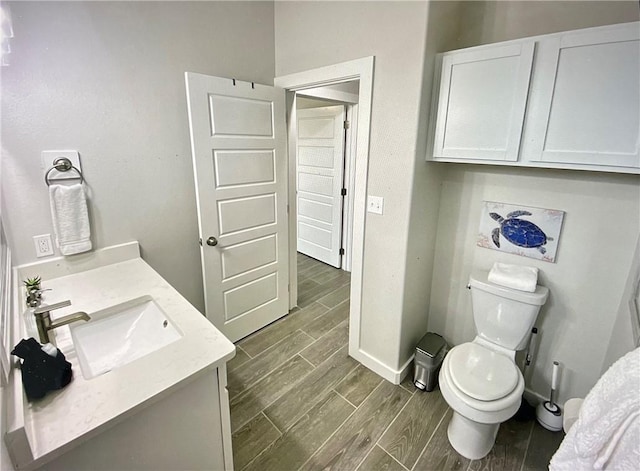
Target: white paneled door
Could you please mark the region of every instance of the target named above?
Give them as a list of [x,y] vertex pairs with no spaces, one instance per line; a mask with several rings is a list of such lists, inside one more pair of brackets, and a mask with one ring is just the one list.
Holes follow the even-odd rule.
[[297,130],[298,134],[297,155],[297,247],[298,251],[335,267],[341,268],[341,251],[343,200],[344,150],[345,142],[344,138],[345,106],[329,106],[326,107],[297,110]]
[[186,79],[192,152],[194,166],[204,284],[206,317],[232,341],[237,341],[288,313],[287,202],[286,180],[287,176],[284,91],[274,87],[186,72]]

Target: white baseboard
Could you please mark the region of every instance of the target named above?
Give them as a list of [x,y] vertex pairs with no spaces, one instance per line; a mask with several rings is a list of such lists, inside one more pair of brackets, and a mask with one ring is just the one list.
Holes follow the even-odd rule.
[[369,354],[359,349],[352,351],[350,348],[349,355],[363,365],[386,380],[394,384],[400,384],[407,374],[409,374],[414,355],[409,358],[402,367],[398,370],[391,368]]
[[548,400],[548,398],[543,396],[540,394],[533,391],[526,387],[523,395],[525,399],[526,400],[532,405],[536,405],[540,403],[544,402]]

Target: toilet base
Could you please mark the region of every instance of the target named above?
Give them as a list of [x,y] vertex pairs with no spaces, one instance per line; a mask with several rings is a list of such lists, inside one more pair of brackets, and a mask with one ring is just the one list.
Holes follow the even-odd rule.
[[495,440],[500,424],[485,424],[472,421],[454,411],[453,416],[449,424],[447,432],[450,444],[461,455],[466,458],[473,460],[480,459],[487,455],[494,446]]

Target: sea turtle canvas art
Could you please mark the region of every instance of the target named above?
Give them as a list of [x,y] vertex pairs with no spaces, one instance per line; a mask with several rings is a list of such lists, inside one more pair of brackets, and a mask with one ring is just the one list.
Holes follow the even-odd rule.
[[555,262],[557,244],[563,220],[564,212],[557,210],[519,206],[503,203],[484,201],[478,240],[478,246],[551,262]]
[[530,221],[518,218],[521,216],[531,216],[532,213],[522,210],[518,210],[508,214],[506,219],[496,213],[489,213],[490,217],[497,221],[501,225],[492,231],[492,240],[496,247],[500,248],[500,234],[509,242],[520,247],[529,248],[537,248],[543,254],[547,253],[544,246],[547,242],[554,239],[547,236],[542,229]]

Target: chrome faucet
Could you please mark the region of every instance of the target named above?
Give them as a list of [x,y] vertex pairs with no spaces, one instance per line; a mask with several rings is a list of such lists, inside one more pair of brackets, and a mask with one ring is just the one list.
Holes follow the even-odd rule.
[[52,322],[50,316],[50,311],[57,309],[66,307],[71,305],[71,301],[67,300],[58,303],[37,307],[34,311],[40,342],[43,344],[50,342],[49,333],[52,330],[79,320],[89,321],[90,317],[86,312],[78,312],[59,318]]

